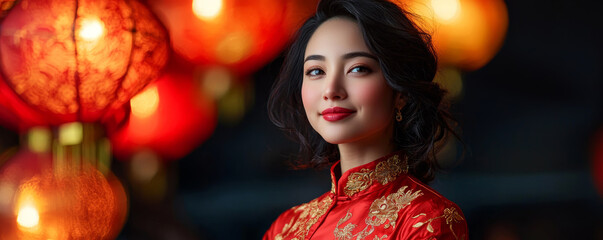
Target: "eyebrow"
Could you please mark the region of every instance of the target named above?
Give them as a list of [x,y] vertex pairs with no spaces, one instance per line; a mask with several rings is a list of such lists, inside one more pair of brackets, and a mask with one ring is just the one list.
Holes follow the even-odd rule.
[[[351,53],[347,53],[342,56],[343,59],[350,59],[358,57],[365,57],[373,59],[377,61],[378,61],[378,58],[372,54],[365,52],[349,52]],[[305,58],[304,62],[311,60],[319,60],[324,61],[325,59],[325,57],[321,55],[310,55]]]

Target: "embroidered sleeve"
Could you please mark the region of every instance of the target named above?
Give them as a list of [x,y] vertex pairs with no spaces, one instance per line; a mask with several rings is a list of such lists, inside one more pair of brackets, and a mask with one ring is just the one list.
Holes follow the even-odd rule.
[[289,239],[304,239],[313,225],[327,212],[332,202],[332,199],[324,195],[309,202],[292,208],[279,216],[262,238],[265,240],[272,239],[280,240]]
[[429,207],[422,207],[411,213],[406,218],[407,223],[400,233],[399,239],[439,239],[464,240],[468,239],[466,221],[459,207],[452,202],[448,202],[443,204],[425,204]]

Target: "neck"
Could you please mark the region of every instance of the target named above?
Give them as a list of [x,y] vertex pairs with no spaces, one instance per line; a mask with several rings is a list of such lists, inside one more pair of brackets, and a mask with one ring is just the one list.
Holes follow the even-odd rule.
[[360,166],[373,161],[390,153],[394,150],[394,146],[390,138],[384,137],[376,139],[368,139],[364,141],[357,141],[349,143],[344,143],[338,144],[338,147],[340,155],[340,159],[341,173],[345,173],[349,169]]

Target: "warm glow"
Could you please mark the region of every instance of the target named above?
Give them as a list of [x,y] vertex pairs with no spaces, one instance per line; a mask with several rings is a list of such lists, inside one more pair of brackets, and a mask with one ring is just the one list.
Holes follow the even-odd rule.
[[222,98],[219,103],[219,108],[220,114],[223,120],[227,123],[234,124],[241,120],[245,112],[246,108],[246,93],[244,87],[232,87]]
[[216,53],[216,57],[223,63],[230,64],[236,63],[241,61],[248,57],[251,53],[253,49],[254,43],[252,36],[248,32],[244,31],[229,33],[215,48]]
[[157,87],[153,85],[153,87],[148,88],[131,99],[130,102],[132,114],[133,114],[137,117],[141,118],[145,118],[152,115],[157,110],[159,103],[159,95]]
[[460,10],[460,5],[459,0],[431,0],[431,5],[437,17],[438,17],[444,20],[450,20],[457,16]]
[[455,99],[461,97],[463,90],[463,85],[461,73],[458,69],[454,68],[441,68],[437,73],[434,79],[434,81],[442,87],[449,93],[444,97],[451,99]]
[[233,80],[232,74],[228,70],[224,68],[211,68],[204,73],[202,77],[202,88],[203,92],[212,96],[216,99],[218,99],[225,95],[230,88]]
[[410,0],[403,6],[408,6],[409,11],[418,14],[417,22],[430,33],[437,53],[440,66],[453,66],[465,71],[473,71],[483,66],[493,58],[502,45],[508,25],[508,17],[506,5],[503,0],[476,1],[472,0]]
[[15,186],[9,182],[4,179],[0,180],[0,213],[4,211],[11,204],[13,200],[13,195],[16,190]]
[[59,127],[59,143],[66,146],[69,145],[75,145],[81,143],[83,138],[83,126],[81,123],[77,122],[73,122],[73,123],[64,124]]
[[41,153],[48,152],[50,149],[51,137],[51,133],[49,129],[47,128],[39,127],[35,127],[31,129],[30,129],[28,133],[28,146],[31,151]]
[[192,6],[193,12],[197,17],[203,20],[210,20],[215,18],[219,15],[222,8],[223,2],[222,0],[193,0]]
[[159,158],[156,154],[151,151],[146,150],[136,153],[132,158],[131,165],[131,169],[133,176],[137,181],[142,182],[147,182],[151,180],[158,173],[160,165]]
[[17,221],[19,225],[24,227],[31,228],[37,226],[39,222],[39,216],[38,212],[34,207],[30,206],[25,206],[20,209],[18,213]]
[[79,32],[79,36],[85,40],[88,41],[92,41],[97,40],[103,35],[104,31],[104,25],[99,19],[93,18],[87,18],[81,20],[81,28]]

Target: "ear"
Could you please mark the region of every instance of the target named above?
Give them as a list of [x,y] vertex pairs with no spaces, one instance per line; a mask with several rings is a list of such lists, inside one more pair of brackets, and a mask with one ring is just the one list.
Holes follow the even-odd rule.
[[401,92],[397,92],[395,98],[395,108],[398,109],[402,109],[406,104],[406,97]]

